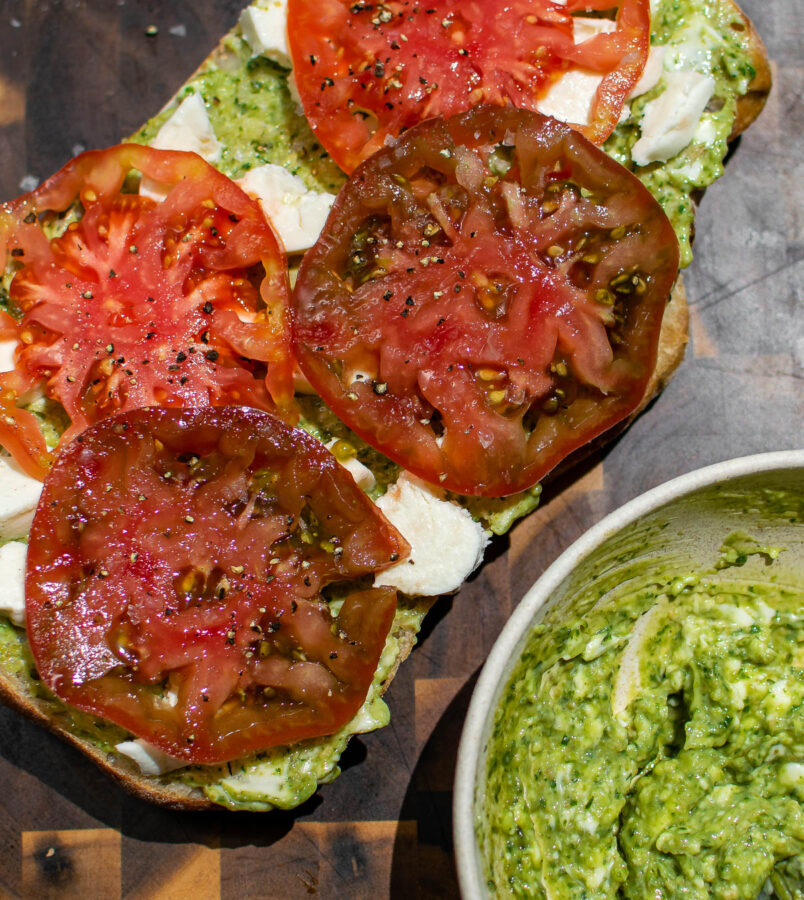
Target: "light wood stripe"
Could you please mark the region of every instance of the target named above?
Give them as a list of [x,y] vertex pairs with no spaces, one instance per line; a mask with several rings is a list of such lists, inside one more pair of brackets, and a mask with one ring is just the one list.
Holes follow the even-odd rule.
[[[351,900],[374,900],[386,896],[417,897],[418,874],[414,859],[416,852],[417,823],[412,821],[377,821],[346,823],[304,823],[299,830],[316,845],[318,850],[317,884],[310,886],[316,888],[321,900],[336,900],[347,896]],[[300,892],[289,896],[304,896]],[[294,831],[300,826],[297,821]]]
[[461,723],[452,716],[444,714],[464,685],[463,678],[446,678],[416,679],[414,684],[416,752],[419,761],[416,768],[416,788],[420,791],[449,792],[453,785],[456,748],[460,737]]
[[567,485],[565,489],[539,508],[518,525],[510,534],[510,548],[508,560],[509,568],[516,570],[523,556],[533,556],[532,542],[537,539],[537,536],[555,520],[563,517],[574,502],[582,495],[602,492],[605,488],[603,462],[596,465],[581,477]]
[[[142,881],[125,892],[123,900],[221,900],[221,863],[219,846],[189,845],[170,845],[170,854],[160,854]],[[133,848],[127,843],[127,853]],[[143,847],[139,852],[148,854]]]
[[464,680],[460,678],[433,678],[431,679],[416,679],[414,687],[415,709],[415,730],[417,755],[419,755],[449,705],[463,686]]
[[87,900],[92,897],[101,900],[119,900],[121,893],[121,836],[117,831],[110,829],[81,829],[83,830],[27,831],[22,833],[21,851],[22,855],[22,897],[26,900]]
[[25,114],[25,98],[21,89],[0,75],[0,126],[7,126],[24,120]]
[[690,318],[690,328],[693,350],[695,358],[712,358],[718,356],[718,349],[716,344],[707,331],[700,313],[697,307],[692,303],[689,308]]

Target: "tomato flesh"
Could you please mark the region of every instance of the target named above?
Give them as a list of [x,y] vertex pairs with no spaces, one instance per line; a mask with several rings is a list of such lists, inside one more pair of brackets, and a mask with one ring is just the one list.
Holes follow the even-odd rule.
[[657,203],[637,179],[566,125],[522,109],[482,107],[460,116],[423,122],[360,166],[341,193],[320,239],[304,259],[294,291],[294,347],[300,366],[312,385],[347,425],[385,454],[429,482],[465,494],[499,496],[522,490],[538,481],[570,453],[625,418],[641,400],[654,365],[663,311],[678,269],[678,245],[672,227]]
[[[0,392],[12,401],[38,385],[63,406],[71,423],[62,439],[66,443],[87,426],[117,412],[148,405],[196,406],[235,403],[271,410],[288,408],[292,391],[287,317],[288,287],[284,256],[258,205],[229,180],[196,155],[127,145],[81,155],[32,193],[6,206],[17,220],[6,240],[16,269],[9,292],[12,304],[22,312],[15,372],[0,377]],[[133,169],[166,186],[166,198],[160,202],[120,190]],[[11,422],[0,425],[0,441],[12,452],[25,423],[26,411],[12,409]],[[57,214],[70,210],[79,201],[82,211],[60,236],[49,240],[45,231]],[[28,468],[47,455],[28,452]]]
[[320,592],[334,582],[352,582],[407,555],[407,544],[325,448],[313,438],[268,413],[238,406],[200,409],[146,408],[108,418],[90,427],[62,451],[47,478],[30,536],[26,583],[27,633],[41,678],[58,695],[73,706],[117,723],[173,756],[194,763],[218,762],[277,745],[335,732],[354,715],[366,697],[394,615],[396,596],[394,589],[348,589],[336,615]]
[[[604,75],[592,106],[590,125],[581,127],[587,137],[601,144],[616,126],[624,101],[642,74],[649,50],[650,12],[648,0],[571,0],[567,4],[542,0],[435,0],[423,4],[412,0],[389,0],[383,3],[355,3],[350,0],[290,0],[288,7],[288,34],[295,75],[305,113],[323,146],[346,172],[412,125],[429,117],[454,115],[480,103],[515,106],[533,110],[550,84],[570,68],[578,67]],[[616,30],[575,44],[572,13],[615,9]]]

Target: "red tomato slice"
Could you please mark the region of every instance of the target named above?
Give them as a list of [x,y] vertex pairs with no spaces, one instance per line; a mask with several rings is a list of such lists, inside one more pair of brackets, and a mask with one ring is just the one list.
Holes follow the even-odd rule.
[[396,593],[391,589],[350,590],[336,615],[320,592],[328,584],[360,578],[405,556],[410,548],[340,465],[315,439],[269,414],[242,406],[198,409],[147,408],[128,412],[94,424],[62,451],[47,478],[30,536],[26,583],[27,631],[40,676],[55,693],[75,707],[116,722],[175,757],[196,763],[218,762],[277,745],[335,732],[355,714],[368,692],[394,614]]
[[304,258],[294,292],[294,347],[300,366],[314,388],[348,426],[389,457],[430,482],[464,494],[499,496],[525,489],[543,477],[567,455],[629,415],[640,402],[653,369],[664,307],[677,273],[679,252],[675,232],[658,204],[636,178],[568,126],[529,111],[482,106],[458,117],[425,121],[361,165],[341,192],[319,241]]
[[[605,75],[593,103],[591,125],[579,127],[591,139],[600,144],[616,126],[624,101],[642,74],[649,50],[650,15],[649,0],[571,0],[566,4],[544,0],[433,0],[423,4],[413,0],[389,0],[383,3],[355,3],[350,0],[288,0],[288,31],[295,78],[305,112],[320,142],[346,173],[407,128],[428,117],[454,115],[480,103],[515,106],[535,110],[537,101],[550,84],[571,66],[590,69]],[[574,44],[572,13],[601,9],[617,11],[616,31]]]
[[[63,437],[64,443],[92,423],[117,412],[148,405],[196,406],[238,403],[269,410],[288,408],[293,393],[289,348],[287,271],[280,247],[257,202],[195,154],[160,151],[134,144],[81,154],[34,192],[3,207],[16,223],[5,237],[15,271],[9,298],[22,313],[15,372],[0,377],[0,403],[11,420],[0,421],[0,441],[32,474],[41,473],[49,458],[40,435],[36,448],[21,449],[25,437],[39,434],[30,414],[16,407],[16,401],[30,388],[43,385],[48,396],[62,404],[72,424]],[[162,203],[121,191],[131,171],[140,172],[170,189]],[[84,213],[59,237],[49,241],[46,229],[78,200]]]

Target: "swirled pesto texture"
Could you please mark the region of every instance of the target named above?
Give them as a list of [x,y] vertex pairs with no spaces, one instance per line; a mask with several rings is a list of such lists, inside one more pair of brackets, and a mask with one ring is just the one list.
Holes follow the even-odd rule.
[[[726,539],[710,569],[681,568],[677,558],[657,564],[641,556],[630,562],[628,544],[611,551],[616,568],[575,598],[574,614],[559,603],[532,632],[501,696],[488,742],[483,807],[476,831],[487,862],[488,885],[492,895],[574,900],[597,898],[709,898],[745,900],[773,891],[781,898],[802,898],[804,880],[804,582],[779,569],[780,548],[767,546],[736,532]],[[790,507],[801,528],[801,499]],[[750,560],[751,578],[741,568]]]

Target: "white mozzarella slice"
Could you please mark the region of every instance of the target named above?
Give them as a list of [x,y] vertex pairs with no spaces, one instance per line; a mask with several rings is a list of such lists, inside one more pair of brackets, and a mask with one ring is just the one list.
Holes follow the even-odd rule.
[[222,146],[215,136],[203,99],[199,93],[193,93],[186,97],[167,121],[161,127],[151,145],[156,149],[190,151],[197,153],[212,165],[221,159]]
[[19,541],[11,541],[0,547],[0,613],[6,616],[17,626],[25,626],[25,572],[27,549],[27,545]]
[[616,21],[609,19],[601,18],[573,17],[573,40],[576,45],[584,42],[602,33],[613,33],[616,29]]
[[287,69],[292,67],[287,38],[287,0],[263,0],[261,5],[253,5],[246,8],[241,15],[240,24],[243,36],[249,45],[254,56],[265,56]]
[[663,65],[665,48],[662,46],[651,46],[644,70],[639,80],[630,93],[629,99],[633,99],[649,91],[658,84],[663,72]]
[[259,201],[266,216],[274,227],[288,253],[300,252],[309,248],[315,243],[323,227],[335,198],[333,193],[310,191],[301,178],[293,175],[281,166],[267,164],[250,170],[238,182],[245,192]]
[[128,757],[136,763],[143,775],[150,776],[158,776],[186,766],[187,762],[170,756],[158,748],[141,739],[130,740],[116,744],[115,748],[119,753]]
[[715,88],[714,80],[709,76],[689,71],[673,71],[664,73],[666,88],[659,97],[646,104],[641,125],[642,135],[632,148],[632,158],[637,165],[644,166],[652,162],[664,162],[675,156],[689,144]]
[[592,104],[597,89],[602,79],[600,74],[589,70],[578,68],[569,70],[549,86],[547,90],[537,101],[537,108],[539,112],[564,122],[585,125],[589,124]]
[[8,340],[0,340],[0,373],[12,371],[15,367],[14,358],[14,351],[18,345],[18,341],[14,339]]
[[[549,86],[547,90],[537,102],[537,110],[543,114],[551,116],[561,121],[575,124],[588,125],[590,121],[591,110],[596,91],[602,80],[602,74],[583,68],[575,68],[569,70]],[[612,33],[616,28],[616,23],[608,19],[580,17],[574,17],[573,38],[575,44],[580,44],[601,33]]]
[[288,74],[287,83],[290,96],[294,103],[297,114],[302,115],[303,113],[303,106],[294,74],[292,71]]
[[[150,145],[157,149],[195,152],[212,165],[221,160],[222,146],[215,136],[203,99],[199,93],[193,93],[185,98],[159,130]],[[163,200],[168,192],[168,188],[143,175],[139,191],[141,195],[159,201]]]
[[376,480],[371,470],[354,457],[341,463],[350,473],[358,486],[364,491],[370,491],[376,486]]
[[[349,471],[357,485],[364,491],[369,491],[374,488],[376,484],[376,480],[371,470],[359,461],[355,456],[345,460],[338,459],[338,462]],[[336,438],[324,445],[330,450],[339,442]]]
[[375,586],[393,586],[404,593],[413,596],[435,596],[457,590],[481,561],[490,535],[473,519],[468,511],[453,501],[445,500],[440,492],[404,472],[399,478],[376,503],[387,518],[401,533],[412,547],[410,556],[375,576]]
[[[596,92],[602,80],[602,75],[589,69],[575,68],[568,71],[550,85],[547,90],[537,102],[537,108],[542,114],[549,115],[561,121],[576,124],[589,125],[592,106]],[[629,95],[629,100],[641,95],[652,89],[661,79],[664,53],[664,47],[652,47],[641,77]],[[617,23],[612,19],[575,16],[573,20],[573,38],[575,45],[580,44],[600,34],[614,33]],[[631,109],[625,104],[620,120],[628,119]]]
[[672,70],[698,71],[706,74],[711,71],[713,50],[722,45],[722,35],[715,23],[708,18],[705,13],[698,12],[687,20],[685,16],[685,26],[666,48],[665,69]]
[[42,489],[42,483],[24,473],[17,463],[7,456],[0,456],[0,539],[15,539],[27,536],[30,529]]
[[796,762],[788,762],[782,766],[779,777],[782,784],[786,786],[795,788],[799,790],[804,789],[804,764]]

